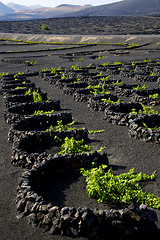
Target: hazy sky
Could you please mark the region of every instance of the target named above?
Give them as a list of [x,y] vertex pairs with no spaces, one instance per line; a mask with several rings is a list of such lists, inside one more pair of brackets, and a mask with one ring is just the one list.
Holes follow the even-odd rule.
[[0,2],[4,3],[5,4],[10,3],[8,2],[13,2],[17,4],[29,6],[32,5],[40,5],[49,7],[53,7],[57,6],[61,4],[66,4],[81,5],[90,4],[94,6],[95,5],[101,5],[116,2],[123,1],[121,0],[58,0],[60,1],[52,0],[21,0],[0,0]]

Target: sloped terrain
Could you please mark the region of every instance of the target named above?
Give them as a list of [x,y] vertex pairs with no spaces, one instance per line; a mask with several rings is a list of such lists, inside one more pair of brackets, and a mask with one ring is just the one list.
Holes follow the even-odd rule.
[[[1,16],[0,20],[13,20],[40,19],[46,18],[65,17],[86,17],[109,16],[133,16],[150,15],[154,16],[155,15],[159,15],[160,11],[160,2],[155,0],[123,0],[111,4],[99,5],[94,7],[90,5],[86,5],[82,6],[78,5],[62,4],[58,6],[53,8],[49,7],[42,7],[32,6],[28,8],[24,6],[13,4],[7,5],[12,8],[9,8],[1,3],[1,10],[3,7],[3,13],[8,15]],[[15,10],[15,12],[12,11]]]
[[14,13],[14,10],[10,8],[1,2],[0,3],[0,15],[2,15]]
[[[0,47],[1,67],[1,72],[13,74],[23,72],[22,77],[26,74],[26,79],[18,79],[16,85],[20,88],[15,90],[15,87],[11,79],[7,80],[7,76],[1,83],[2,93],[9,91],[11,95],[17,91],[24,92],[23,86],[31,87],[29,80],[33,83],[32,88],[46,92],[48,98],[60,101],[61,110],[71,112],[77,128],[85,128],[89,130],[93,130],[106,129],[102,133],[90,135],[90,144],[96,149],[105,146],[103,151],[107,153],[109,162],[112,167],[115,174],[125,172],[134,167],[136,172],[142,172],[147,174],[151,174],[156,170],[156,180],[145,184],[144,189],[153,193],[157,196],[160,196],[159,191],[159,161],[160,151],[159,144],[144,136],[143,140],[129,137],[129,125],[122,118],[118,125],[115,118],[113,122],[106,119],[108,113],[98,105],[99,99],[95,99],[93,94],[89,92],[85,94],[84,89],[89,89],[96,90],[95,86],[99,84],[99,90],[101,93],[105,85],[105,91],[110,92],[110,97],[114,101],[118,100],[128,102],[132,101],[141,102],[147,106],[152,106],[155,111],[160,111],[159,99],[150,101],[149,95],[158,94],[159,84],[159,37],[116,37],[70,37],[55,37],[15,35],[1,35]],[[20,139],[18,134],[13,131],[18,129],[26,127],[25,132],[30,125],[13,122],[12,116],[18,117],[17,112],[22,108],[20,121],[25,121],[24,116],[24,106],[30,106],[29,111],[31,111],[31,105],[38,105],[21,102],[17,105],[17,97],[11,100],[10,96],[4,98],[3,100],[1,95],[1,162],[0,166],[1,178],[1,220],[0,224],[2,229],[1,236],[2,239],[23,239],[27,240],[32,239],[73,239],[69,237],[57,235],[51,237],[47,232],[43,233],[39,228],[34,228],[26,223],[28,219],[33,225],[37,223],[32,218],[15,219],[17,214],[19,218],[23,217],[23,210],[19,215],[16,211],[16,206],[15,202],[17,194],[18,179],[24,171],[20,170],[20,162],[24,163],[23,155],[19,155],[16,151],[16,145]],[[88,199],[85,187],[85,182],[83,178],[78,175],[72,175],[68,181],[68,187],[62,183],[51,182],[41,187],[34,186],[39,195],[40,194],[47,200],[60,205],[67,206],[83,207],[87,206],[92,208],[98,205],[95,199]],[[4,121],[9,119],[12,124],[16,124],[10,133],[18,137],[14,144],[15,149],[12,149],[12,143],[7,142],[7,134],[11,126]],[[41,152],[43,157],[56,152],[51,145],[51,149],[45,145],[40,147],[36,146],[36,151]],[[31,166],[34,154],[34,147],[31,145],[29,152],[26,168]],[[27,152],[27,144],[21,149],[21,153]],[[113,207],[108,204],[105,207],[100,204],[99,208],[108,208]],[[155,210],[158,216],[158,221],[157,225],[159,228],[159,210]],[[24,98],[20,101],[31,101],[31,98]],[[23,209],[22,201],[21,204],[17,205],[18,209]],[[154,235],[153,239],[159,239],[159,232],[157,232],[158,236]],[[144,84],[147,88],[143,89],[132,89],[137,87],[144,88]],[[61,197],[54,197],[58,191]],[[47,44],[43,43],[48,40],[51,42]],[[154,127],[159,127],[158,121]],[[27,43],[25,40],[33,41]],[[45,101],[47,97],[43,94]],[[37,44],[36,41],[43,41]],[[39,127],[43,126],[42,121]],[[58,189],[55,191],[55,184]],[[54,114],[58,114],[57,109]],[[19,41],[14,40],[16,37]],[[23,38],[23,42],[19,40]],[[57,69],[55,73],[53,69]],[[109,106],[105,105],[105,109]],[[15,166],[12,166],[11,161]],[[19,191],[21,187],[19,184]],[[90,98],[89,104],[88,97]]]
[[69,15],[66,16],[110,16],[134,15],[152,15],[156,14],[158,15],[160,11],[160,2],[155,0],[124,0],[119,2],[108,4],[92,7],[93,8],[83,10],[76,13],[72,13]]
[[[43,19],[37,20],[15,21],[0,21],[0,32],[9,33],[16,33],[35,34],[39,34],[56,35],[54,34],[63,35],[110,35],[114,34],[118,35],[139,34],[160,34],[160,17],[151,16],[153,17],[145,16],[124,16],[118,17],[82,17],[74,18],[76,17],[58,18]],[[43,24],[48,26],[48,30],[40,30]]]

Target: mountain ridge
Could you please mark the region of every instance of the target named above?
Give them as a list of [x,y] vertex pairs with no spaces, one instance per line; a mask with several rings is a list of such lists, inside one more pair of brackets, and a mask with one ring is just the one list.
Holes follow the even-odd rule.
[[13,2],[9,2],[11,3],[8,3],[5,5],[12,9],[16,11],[23,10],[32,10],[40,8],[43,8],[45,6],[38,5],[34,5],[28,6],[17,4]]
[[160,15],[160,0],[123,0],[123,1],[107,4],[102,5],[93,7],[89,9],[87,9],[83,11],[79,11],[79,12],[68,15],[65,16],[69,17],[68,16],[74,17],[81,16],[114,16],[133,15],[138,15],[153,14],[158,12]]
[[10,8],[1,2],[0,3],[0,15],[2,15],[14,13],[14,10]]
[[[4,16],[0,16],[0,20],[7,21],[21,20],[42,19],[48,18],[71,17],[86,17],[109,16],[128,16],[151,15],[160,15],[160,0],[123,0],[121,1],[103,5],[93,6],[88,4],[83,6],[79,5],[65,4],[58,5],[58,6],[53,8],[49,7],[36,6],[32,6],[32,10],[30,5],[30,7],[19,5],[12,3],[7,4],[10,6],[13,4],[15,8],[15,10],[8,8],[8,12],[3,10],[1,14],[1,3],[4,8],[6,6],[0,2],[0,14]],[[30,9],[24,9],[22,9],[26,7]],[[18,7],[16,11],[16,6]]]

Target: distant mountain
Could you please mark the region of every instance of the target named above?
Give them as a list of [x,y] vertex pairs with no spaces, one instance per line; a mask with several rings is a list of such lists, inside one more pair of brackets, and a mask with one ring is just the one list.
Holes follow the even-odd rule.
[[13,3],[9,3],[5,5],[16,11],[23,10],[29,10],[29,7],[26,6]]
[[155,14],[160,14],[160,0],[122,0],[122,1],[110,4],[108,4],[97,6],[90,8],[82,10],[78,12],[65,15],[62,17],[67,16],[75,17],[80,16],[113,16],[132,15],[145,15],[150,14],[148,15]]
[[32,5],[28,7],[31,9],[36,9],[43,8],[45,6],[39,5]]
[[79,7],[80,7],[80,5],[76,5],[66,4],[62,4],[58,6],[55,8],[68,7],[72,8]]
[[32,10],[32,14],[33,13],[41,14],[39,15],[49,18],[56,17],[60,17],[61,15],[70,13],[75,12],[89,8],[92,5],[87,5],[83,6],[77,5],[63,4],[61,5],[60,5],[54,8],[47,8],[35,9],[35,11],[33,12]]
[[44,6],[38,5],[28,6],[16,4],[11,2],[11,3],[6,4],[6,6],[7,6],[12,9],[16,11],[20,11],[29,10],[41,8]]
[[[160,0],[121,0],[123,1],[93,7],[93,6],[89,5],[79,6],[81,5],[62,4],[54,8],[45,7],[39,6],[30,6],[28,7],[11,3],[6,6],[0,2],[0,20],[7,21],[14,20],[18,20],[41,19],[49,18],[66,17],[82,17],[87,16],[85,17],[100,16],[126,16],[130,15],[134,16],[139,15],[160,15]],[[9,8],[8,6],[12,7],[13,9]],[[3,15],[7,13],[9,15]]]
[[[59,17],[64,14],[73,13],[91,7],[91,5],[87,5],[83,6],[77,5],[63,4],[53,8],[44,7],[40,8],[23,10],[22,8],[26,7],[24,6],[18,5],[18,7],[14,5],[15,9],[15,12],[12,14],[1,17],[0,20],[4,20],[2,21],[8,20],[6,21],[15,20],[20,20],[37,19],[50,18]],[[33,7],[32,5],[31,7]],[[16,9],[17,7],[17,11]],[[12,6],[13,8],[13,5]]]
[[10,8],[1,2],[0,3],[0,15],[10,14],[14,12],[14,10]]

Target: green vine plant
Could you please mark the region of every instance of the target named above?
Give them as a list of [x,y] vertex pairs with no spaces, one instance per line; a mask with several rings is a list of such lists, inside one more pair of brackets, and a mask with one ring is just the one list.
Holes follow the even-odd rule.
[[96,59],[102,59],[106,57],[104,56],[99,55]]
[[61,67],[57,68],[53,68],[53,67],[49,69],[47,69],[47,68],[43,70],[42,69],[42,73],[44,71],[50,71],[51,73],[55,73],[62,70],[62,68]]
[[33,101],[36,102],[43,102],[42,97],[38,92],[33,92]]
[[132,61],[131,65],[134,66],[137,64],[135,63],[142,63],[139,61]]
[[25,93],[25,95],[32,95],[32,89],[28,89]]
[[81,70],[83,68],[78,66],[79,65],[74,65],[70,68],[73,70]]
[[69,79],[71,77],[64,75],[66,74],[62,73],[61,78],[62,79]]
[[109,66],[110,64],[110,62],[105,63],[107,62],[103,63],[102,66]]
[[124,64],[120,61],[118,62],[113,62],[113,65],[120,65]]
[[52,125],[48,128],[50,129],[46,129],[46,132],[50,131],[54,131],[54,130],[58,132],[65,131],[67,131],[75,129],[75,128],[70,127],[76,122],[74,121],[72,121],[72,122],[65,125],[64,126],[62,120],[58,120],[57,122],[57,126],[53,127]]
[[90,134],[94,134],[101,133],[105,131],[105,129],[101,129],[103,130],[89,130],[88,133]]
[[18,77],[24,75],[24,72],[20,72],[15,74],[14,75],[15,80],[18,80]]
[[72,61],[82,61],[83,60],[82,56],[81,58],[72,58]]
[[139,85],[136,87],[132,87],[133,90],[145,90],[146,88],[146,86],[145,85],[141,86]]
[[77,83],[82,79],[78,78],[72,83]]
[[131,43],[133,44],[130,44],[126,47],[129,48],[131,48],[129,49],[140,46],[137,44]]
[[24,93],[26,94],[24,95],[33,95],[33,101],[36,102],[43,102],[42,96],[38,93],[38,89],[37,91],[33,91],[30,89]]
[[144,59],[144,61],[142,61],[148,63],[152,61],[152,59]]
[[63,125],[62,120],[56,122],[59,124],[56,126],[55,125],[55,130],[59,132],[63,131],[67,131],[75,129],[75,128],[70,127],[73,125],[74,125],[75,121],[72,121],[72,122],[65,125]]
[[91,94],[97,95],[110,94],[110,92],[108,91],[106,91],[105,86],[105,80],[101,88],[103,89],[101,91],[97,89],[98,87],[99,88],[101,84],[98,84],[97,87],[95,85],[94,90],[95,91],[90,91]]
[[120,71],[124,71],[124,68],[123,67],[119,67],[118,70]]
[[100,88],[101,84],[100,82],[99,84],[94,86],[90,85],[85,88],[87,89]]
[[[67,137],[63,140],[61,139],[57,136],[55,136],[54,139],[59,146],[60,146],[60,150],[59,154],[61,154],[80,153],[85,152],[85,153],[93,151],[93,146],[90,146],[86,144],[84,144],[84,139],[80,140],[81,141],[75,140],[75,138],[74,137],[70,138]],[[59,132],[63,131],[67,131],[75,129],[76,128],[70,127],[75,123],[74,121],[65,125],[63,125],[62,120],[58,121],[57,122],[57,126],[53,127],[52,124],[49,129],[46,130],[46,132],[52,131],[56,130],[55,131]],[[98,130],[92,131],[92,130],[87,132],[90,134],[94,134],[103,132],[105,130]],[[101,148],[97,150],[97,152],[101,152],[105,147],[101,147]]]
[[107,80],[108,80],[110,76],[109,74],[108,76],[104,77],[102,77],[98,80],[104,80],[102,81]]
[[[70,126],[74,125],[75,121],[72,121],[72,122],[65,125],[64,126],[62,120],[58,120],[57,122],[57,126],[53,127],[52,124],[49,129],[45,130],[48,132],[49,131],[54,131],[54,130],[58,132],[65,131],[73,130],[77,128],[73,127]],[[92,130],[88,131],[88,134],[95,134],[100,133],[104,131],[104,129],[102,130]]]
[[150,207],[160,209],[160,197],[156,197],[154,194],[145,192],[140,186],[138,182],[147,181],[151,181],[155,180],[155,173],[148,175],[140,173],[135,174],[134,168],[129,170],[129,172],[120,174],[118,175],[114,175],[112,169],[107,170],[106,172],[107,166],[103,165],[99,167],[94,167],[89,170],[81,169],[81,173],[86,177],[87,187],[87,192],[89,197],[97,199],[99,203],[108,202],[120,204],[124,205],[133,203],[144,204]]
[[[142,123],[145,128],[149,130],[153,128],[149,128],[146,123],[142,122],[144,123]],[[160,127],[156,126],[152,129],[159,130],[160,130]]]
[[150,76],[154,77],[155,76],[157,75],[155,74],[151,71],[149,75]]
[[42,24],[40,28],[37,29],[40,30],[44,31],[49,30],[49,28],[47,24]]
[[[26,50],[16,51],[12,51],[0,52],[3,53],[15,53],[13,54],[22,53],[26,53],[39,52],[43,52],[41,51],[45,52],[49,51],[53,51],[57,50],[57,48],[51,48],[45,49],[41,48],[43,49],[30,50]],[[60,47],[58,49],[60,49],[58,50],[63,49],[61,50],[66,49],[66,47]],[[67,47],[67,49],[71,48],[72,47]]]
[[89,92],[95,95],[101,95],[105,94],[109,94],[111,93],[102,89],[102,91],[98,90],[99,89],[94,89],[94,91],[91,91]]
[[[57,77],[61,78],[61,75],[58,73],[53,73],[55,74],[54,77],[55,77],[59,76]],[[64,78],[66,77],[63,78],[62,76],[62,79],[66,79],[68,77]],[[52,72],[51,71],[51,73],[52,73]]]
[[92,64],[90,64],[85,67],[88,68],[92,67]]
[[102,76],[103,72],[102,70],[101,72],[96,75],[97,76]]
[[5,73],[6,72],[2,72],[1,74],[0,72],[0,77],[7,75],[9,75],[9,72]]
[[44,115],[51,114],[55,111],[53,110],[49,111],[37,110],[39,111],[35,111],[31,116],[36,115],[34,116],[40,115]]
[[160,98],[160,95],[158,94],[152,94],[154,95],[149,95],[149,99],[156,99]]
[[14,88],[15,90],[20,89],[25,89],[27,87],[20,87],[16,86],[18,87]]
[[[60,67],[56,69],[52,68],[51,71],[51,73],[56,73],[57,71],[57,75],[59,71],[61,71],[61,67]],[[63,72],[59,72],[61,73]]]
[[109,84],[113,85],[122,85],[123,84],[122,80],[117,80],[115,83],[114,81]]
[[26,61],[24,62],[30,66],[37,64],[39,63],[36,61]]
[[1,38],[0,37],[0,41],[8,41],[19,42],[23,42],[23,40],[13,39]]
[[110,99],[102,99],[100,100],[106,103],[110,103],[113,104],[120,103],[120,99],[116,100],[118,101],[113,101],[109,98]]
[[137,111],[134,107],[132,110],[129,114],[132,115],[149,115],[156,114],[157,116],[158,112],[159,111],[155,111],[152,107],[145,106],[141,103],[143,110],[139,110]]
[[93,147],[88,145],[84,144],[84,139],[83,139],[79,141],[74,139],[74,138],[73,136],[70,140],[67,136],[64,140],[64,143],[61,145],[60,150],[62,150],[58,153],[63,154],[78,153],[87,152],[91,152],[93,149]]
[[[80,140],[81,141],[75,140],[75,138],[74,137],[70,138],[70,140],[67,136],[64,140],[64,142],[60,147],[60,151],[59,153],[63,155],[64,154],[69,154],[74,153],[72,154],[79,153],[84,153],[82,152],[87,153],[93,151],[93,146],[92,146],[85,144],[84,143],[84,139]],[[105,147],[102,147],[96,151],[99,152],[103,150],[104,148]]]

